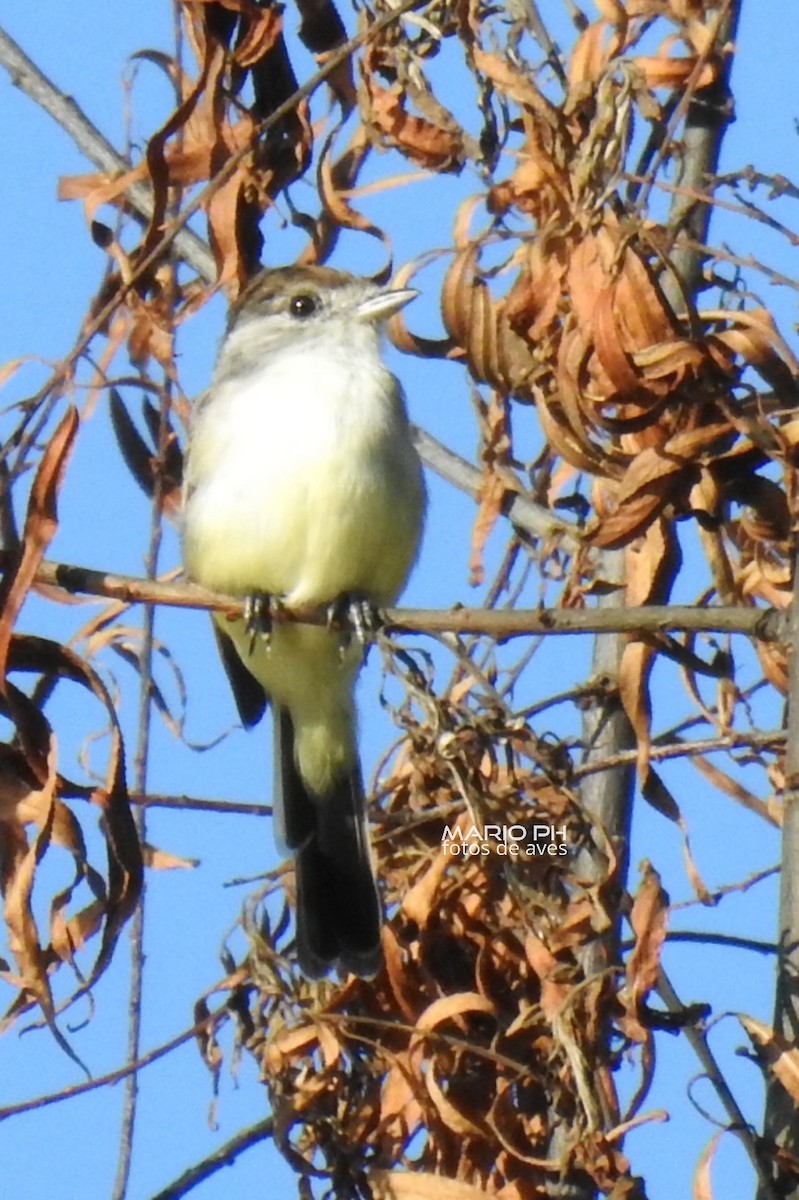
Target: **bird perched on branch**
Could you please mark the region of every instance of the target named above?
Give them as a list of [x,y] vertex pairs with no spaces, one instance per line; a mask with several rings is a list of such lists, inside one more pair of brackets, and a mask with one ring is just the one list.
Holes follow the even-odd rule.
[[186,461],[183,545],[188,576],[205,587],[250,598],[250,620],[216,619],[217,636],[244,725],[255,725],[270,700],[274,711],[276,837],[295,857],[297,888],[297,943],[300,966],[311,978],[324,974],[332,964],[367,978],[380,968],[381,907],[373,871],[357,745],[354,686],[363,655],[362,640],[322,626],[261,619],[274,598],[289,605],[326,604],[338,615],[349,614],[359,632],[375,607],[394,604],[417,556],[426,502],[420,462],[412,441],[401,386],[380,360],[380,324],[417,295],[412,289],[381,289],[369,281],[317,265],[264,270],[251,281],[231,311],[211,385],[196,408]]

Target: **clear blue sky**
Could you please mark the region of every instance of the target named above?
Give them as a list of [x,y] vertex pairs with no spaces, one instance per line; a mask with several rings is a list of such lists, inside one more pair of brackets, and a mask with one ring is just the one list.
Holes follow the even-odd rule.
[[[24,354],[55,361],[68,350],[104,267],[104,255],[91,243],[79,205],[55,201],[57,177],[89,169],[63,133],[0,73],[0,121],[6,184],[0,192],[0,241],[6,282],[0,364]],[[159,847],[202,862],[198,870],[155,873],[148,878],[144,1050],[191,1024],[193,1001],[221,975],[217,946],[237,916],[249,888],[225,886],[232,878],[253,876],[276,862],[268,822],[254,818],[201,816],[159,811],[149,818],[150,839]],[[171,7],[163,0],[112,6],[93,0],[38,0],[30,5],[0,5],[0,21],[44,71],[75,98],[114,144],[123,145],[125,97],[119,82],[133,50],[170,47]],[[191,1043],[143,1073],[131,1198],[145,1200],[192,1162],[265,1113],[265,1094],[246,1055],[235,1081],[223,1067],[215,1130],[207,1127],[211,1082]],[[18,1200],[101,1198],[111,1193],[122,1092],[118,1087],[16,1118],[0,1127],[4,1193]],[[761,170],[792,173],[797,147],[799,13],[793,0],[761,5],[745,2],[734,80],[739,116],[724,145],[724,170],[755,161]],[[112,570],[141,573],[149,519],[148,506],[113,452],[103,403],[83,432],[64,492],[54,557]],[[674,1119],[632,1135],[626,1149],[648,1182],[650,1200],[687,1196],[697,1156],[713,1131],[685,1100],[686,1083],[699,1069],[681,1038],[658,1038],[658,1077],[646,1109],[669,1108]],[[778,838],[710,789],[685,767],[668,776],[691,826],[693,851],[709,886],[733,880],[778,860]],[[195,755],[181,748],[156,720],[150,786],[156,791],[249,800],[269,799],[268,732],[231,734],[222,749]],[[674,946],[667,950],[665,963],[684,1001],[710,999],[716,1013],[737,1009],[770,1019],[771,967],[731,951]],[[431,512],[423,559],[405,599],[426,607],[476,601],[465,576],[472,504],[433,480]],[[189,736],[201,743],[234,723],[233,709],[203,616],[165,612],[158,617],[157,634],[177,652],[190,688]],[[391,227],[398,263],[433,245],[449,245],[454,204],[475,186],[467,179],[426,182],[363,202],[365,212]],[[416,361],[393,354],[392,362],[406,384],[413,419],[468,457],[477,441],[465,378],[455,366]],[[0,1104],[59,1089],[81,1078],[44,1031],[13,1032],[0,1041]],[[79,1007],[63,1024],[87,1026],[68,1035],[95,1075],[122,1064],[126,1037],[126,965],[123,953],[96,991],[94,1013]],[[270,1147],[261,1145],[196,1191],[200,1200],[293,1193],[293,1176]],[[776,888],[766,883],[752,896],[729,900],[719,913],[689,909],[674,925],[774,937]],[[652,859],[675,900],[690,898],[677,831],[640,806],[634,830],[633,860]],[[205,387],[224,317],[221,302],[209,307],[181,337],[183,384],[191,394]],[[587,674],[585,645],[557,642],[537,655],[531,695],[543,695]],[[749,1118],[758,1121],[760,1092],[756,1069],[729,1052],[745,1040],[734,1019],[722,1020],[714,1040]],[[134,136],[142,140],[164,114],[170,93],[154,67],[141,63],[133,92]],[[364,755],[368,770],[391,735],[391,726],[376,704],[379,677],[374,663],[361,681]],[[85,705],[64,692],[51,710],[65,762],[72,761],[94,719]],[[714,1180],[717,1197],[742,1200],[752,1194],[751,1174],[733,1138],[721,1146]],[[24,629],[61,637],[93,612],[36,601],[25,612]],[[796,251],[753,224],[748,252],[764,254],[777,270],[796,275]],[[334,263],[367,273],[378,265],[380,250],[366,238],[344,237]],[[435,337],[440,328],[432,273],[427,292],[408,312],[413,327]],[[102,663],[120,677],[124,727],[135,729],[136,694],[131,672],[106,656]],[[793,337],[796,296],[760,285],[761,291]],[[33,392],[45,371],[31,362],[5,391],[5,404]],[[272,224],[267,262],[289,261],[301,242]],[[718,1112],[706,1084],[697,1085],[696,1100]],[[177,539],[169,536],[163,566],[177,563]],[[504,542],[502,532],[492,540],[488,562],[496,561]],[[552,0],[540,6],[546,20],[563,6]],[[675,672],[663,668],[662,691],[674,687]]]

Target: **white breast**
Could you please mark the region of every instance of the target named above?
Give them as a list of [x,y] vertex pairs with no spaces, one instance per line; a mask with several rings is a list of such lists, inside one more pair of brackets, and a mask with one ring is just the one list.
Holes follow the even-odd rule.
[[257,589],[283,595],[295,602],[326,602],[346,591],[361,591],[379,603],[393,602],[414,559],[422,519],[423,495],[418,459],[410,441],[397,382],[381,365],[373,332],[358,329],[353,338],[277,351],[240,383],[228,379],[216,384],[198,416],[188,455],[184,542],[187,567],[192,577],[216,589],[245,594]]

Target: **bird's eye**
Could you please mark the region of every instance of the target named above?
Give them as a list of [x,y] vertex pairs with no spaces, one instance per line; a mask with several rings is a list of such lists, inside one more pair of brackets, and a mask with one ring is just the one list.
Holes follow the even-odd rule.
[[319,297],[313,294],[300,294],[295,296],[291,299],[289,309],[292,316],[300,319],[304,319],[310,317],[317,311],[319,304]]

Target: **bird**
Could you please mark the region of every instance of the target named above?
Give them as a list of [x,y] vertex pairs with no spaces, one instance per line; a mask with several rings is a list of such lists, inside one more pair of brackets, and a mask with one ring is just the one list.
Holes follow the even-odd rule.
[[183,559],[188,578],[206,587],[246,599],[245,617],[214,617],[217,639],[243,725],[253,727],[271,702],[274,731],[273,813],[276,842],[293,857],[296,880],[296,947],[300,969],[313,980],[334,969],[371,979],[381,967],[382,907],[374,872],[358,746],[354,688],[364,655],[363,637],[343,634],[339,622],[316,625],[267,619],[272,604],[325,606],[337,616],[350,615],[360,636],[377,608],[394,605],[418,556],[427,501],[420,459],[414,445],[401,384],[384,363],[381,350],[382,324],[418,294],[414,288],[382,288],[370,280],[322,265],[262,268],[232,305],[209,387],[195,406],[186,452],[182,533]]

